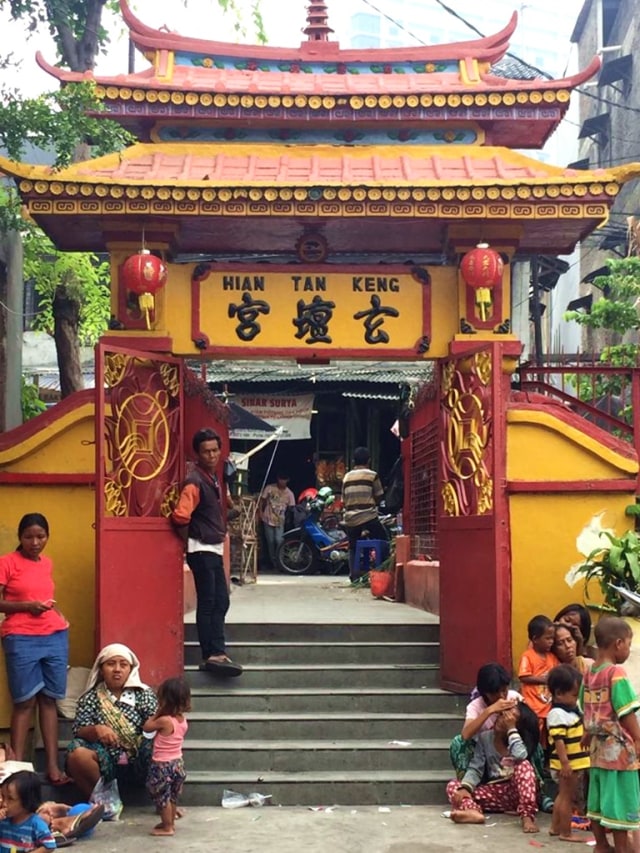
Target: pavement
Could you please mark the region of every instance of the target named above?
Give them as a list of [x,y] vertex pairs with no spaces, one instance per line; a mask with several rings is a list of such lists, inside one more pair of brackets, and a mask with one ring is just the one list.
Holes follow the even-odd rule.
[[[351,585],[347,576],[335,576],[315,575],[301,577],[279,574],[260,574],[256,583],[232,586],[231,604],[226,622],[231,626],[235,623],[250,623],[389,624],[431,624],[439,622],[438,616],[402,603],[375,599],[369,589]],[[195,622],[195,610],[185,615],[185,622]]]
[[[156,838],[148,834],[157,819],[150,808],[126,808],[118,822],[101,823],[96,829],[94,836],[73,845],[80,853],[130,853],[137,850],[153,853],[176,851],[183,853],[294,853],[441,853],[518,853],[531,853],[535,848],[563,849],[564,845],[548,835],[549,815],[539,815],[540,834],[525,835],[516,816],[488,815],[485,825],[456,825],[442,815],[446,806],[374,806],[360,807],[335,805],[322,807],[317,812],[307,807],[249,807],[231,810],[215,807],[189,808],[176,826],[176,834],[172,837]],[[585,840],[593,837],[585,832]]]
[[[153,838],[149,832],[158,819],[150,807],[125,807],[119,821],[100,824],[91,838],[75,843],[72,848],[89,853],[127,853],[138,850],[153,853],[164,851],[234,853],[343,853],[487,853],[491,851],[530,852],[535,848],[562,848],[562,844],[548,837],[549,815],[539,816],[541,832],[536,836],[523,835],[517,817],[502,815],[489,815],[484,826],[459,826],[442,816],[446,809],[443,786],[443,806],[343,806],[331,803],[319,804],[316,808],[271,806],[224,809],[218,803],[208,807],[190,807],[177,823],[175,837]],[[307,577],[261,574],[256,583],[233,587],[231,606],[227,619],[229,625],[255,622],[363,624],[409,623],[414,624],[437,623],[438,617],[406,605],[374,599],[368,589],[353,588],[346,577],[311,576]],[[195,613],[188,613],[184,621],[195,622]]]

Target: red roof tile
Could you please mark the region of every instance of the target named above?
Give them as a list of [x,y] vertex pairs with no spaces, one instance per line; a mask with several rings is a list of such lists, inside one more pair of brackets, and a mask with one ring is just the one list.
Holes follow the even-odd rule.
[[166,185],[253,186],[365,185],[405,185],[420,186],[505,184],[534,181],[559,183],[591,181],[603,172],[586,172],[550,166],[521,154],[500,148],[474,146],[434,147],[423,146],[358,148],[304,145],[293,148],[284,144],[260,145],[237,144],[231,145],[201,144],[188,149],[179,143],[140,143],[120,153],[73,165],[56,173],[49,172],[45,167],[20,167],[10,173],[33,179],[47,177],[52,180]]
[[[389,74],[350,75],[346,74],[302,74],[287,72],[271,72],[179,66],[175,66],[171,79],[157,78],[152,68],[138,73],[94,78],[99,85],[119,87],[176,91],[188,91],[229,94],[328,95],[337,96],[399,94],[406,95],[491,92],[571,89],[593,76],[600,67],[600,60],[596,57],[589,66],[577,75],[556,80],[537,79],[531,80],[516,80],[484,74],[478,84],[464,83],[458,75],[453,73]],[[39,53],[36,58],[41,67],[62,82],[75,82],[94,79],[90,72],[83,73],[66,71],[49,65]]]

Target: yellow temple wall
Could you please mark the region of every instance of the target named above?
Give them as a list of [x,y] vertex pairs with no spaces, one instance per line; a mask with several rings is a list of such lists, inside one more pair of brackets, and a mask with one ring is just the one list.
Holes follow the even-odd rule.
[[[3,554],[15,549],[17,542],[17,528],[21,517],[30,511],[45,514],[50,526],[50,536],[46,552],[54,564],[55,593],[58,606],[70,623],[70,666],[91,665],[94,656],[95,542],[95,488],[93,484],[95,467],[94,405],[88,402],[88,392],[81,392],[22,426],[3,435],[0,453],[0,549]],[[11,702],[5,677],[0,675],[0,728],[6,728],[10,722]],[[4,674],[4,657],[0,647],[0,672]],[[13,478],[25,474],[27,482],[12,482]]]
[[[603,525],[621,533],[633,526],[631,519],[625,516],[625,507],[634,501],[638,465],[636,461],[599,443],[596,437],[584,433],[546,412],[512,409],[507,414],[507,475],[511,540],[512,605],[512,649],[514,670],[527,644],[527,623],[535,615],[544,614],[552,618],[565,604],[584,601],[584,586],[581,581],[571,589],[564,579],[571,566],[584,560],[576,547],[576,537],[595,515],[604,512]],[[628,491],[613,490],[606,481],[627,479],[629,484]],[[592,584],[589,591],[591,602],[600,601],[597,584]]]

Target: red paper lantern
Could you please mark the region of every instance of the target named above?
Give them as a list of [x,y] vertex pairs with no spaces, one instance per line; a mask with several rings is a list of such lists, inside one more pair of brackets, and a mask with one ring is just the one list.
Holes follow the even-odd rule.
[[480,310],[480,315],[483,323],[486,319],[486,308],[492,304],[491,289],[501,283],[504,267],[504,263],[499,253],[492,249],[485,243],[481,243],[463,256],[460,266],[461,272],[466,284],[475,290],[475,300]]
[[147,328],[150,329],[150,311],[154,309],[154,295],[167,283],[168,271],[166,264],[159,258],[153,255],[147,250],[141,250],[141,252],[131,256],[124,261],[120,272],[121,282],[128,291],[132,291],[137,294],[140,308],[145,314]]

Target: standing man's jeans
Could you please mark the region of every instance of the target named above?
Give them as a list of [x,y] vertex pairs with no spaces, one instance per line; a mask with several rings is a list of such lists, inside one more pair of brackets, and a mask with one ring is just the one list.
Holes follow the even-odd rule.
[[379,519],[377,518],[361,524],[351,527],[347,527],[346,531],[349,542],[349,565],[350,581],[355,581],[360,577],[362,573],[359,566],[355,566],[355,555],[357,542],[361,538],[364,531],[367,531],[367,539],[388,541],[388,534],[386,529]]
[[224,631],[225,617],[229,608],[230,600],[224,569],[222,556],[209,551],[199,551],[187,555],[187,562],[193,574],[197,597],[196,624],[203,662],[211,656],[224,655],[226,651]]
[[280,568],[277,558],[277,552],[280,544],[282,543],[284,535],[284,526],[279,526],[275,527],[268,524],[264,523],[264,533],[270,560],[274,569]]

